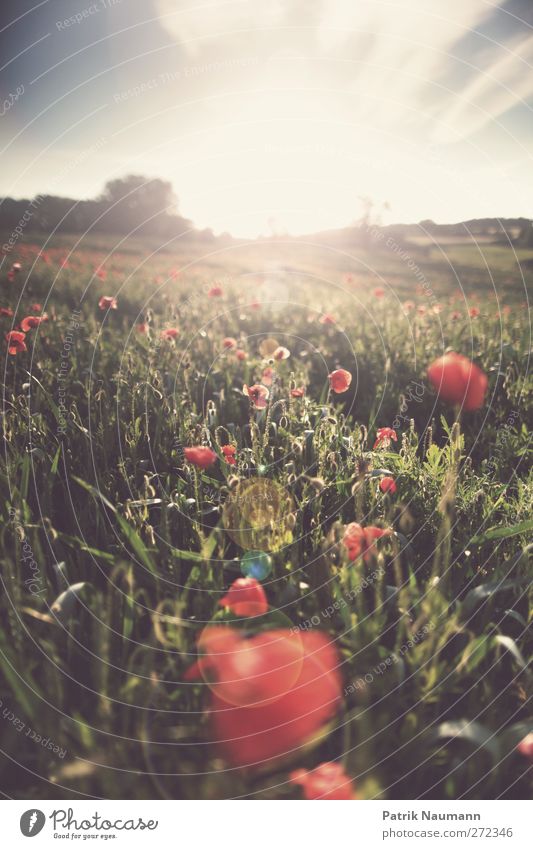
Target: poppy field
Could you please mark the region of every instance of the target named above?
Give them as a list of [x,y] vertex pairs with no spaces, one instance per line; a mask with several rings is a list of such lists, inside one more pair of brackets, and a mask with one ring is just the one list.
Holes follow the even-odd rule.
[[412,246],[413,263],[369,252],[357,257],[293,243],[151,250],[143,241],[57,238],[44,246],[26,236],[2,258],[0,314],[3,350],[0,644],[0,791],[16,798],[227,799],[528,799],[531,794],[533,740],[530,542],[533,528],[531,331],[527,287],[521,274],[463,257],[460,271]]

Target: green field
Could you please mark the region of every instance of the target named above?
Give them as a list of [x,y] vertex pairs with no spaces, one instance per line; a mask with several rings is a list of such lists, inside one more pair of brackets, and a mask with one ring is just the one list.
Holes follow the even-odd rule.
[[[0,650],[0,791],[15,798],[301,798],[302,790],[289,779],[293,770],[338,760],[360,799],[531,798],[531,761],[516,746],[533,730],[530,541],[533,528],[531,331],[529,303],[533,253],[491,244],[375,245],[326,244],[318,239],[173,243],[155,250],[146,241],[60,237],[43,247],[28,237],[3,259],[1,278],[2,336],[32,314],[48,318],[25,335],[26,350],[10,356],[4,343]],[[222,674],[188,675],[206,627],[254,641],[268,632],[295,636],[295,672],[281,686],[294,689],[304,669],[307,633],[326,635],[329,661],[315,652],[339,695],[310,734],[290,726],[292,745],[279,755],[277,730],[264,734],[257,762],[239,763],[243,743],[224,738],[212,717],[224,702],[230,731],[259,708],[249,705],[259,684],[252,674],[228,694]],[[481,409],[462,412],[438,398],[425,370],[449,349],[469,357],[488,377],[488,391]],[[273,570],[262,582],[270,610],[257,616],[232,612],[218,603],[241,573],[241,560],[249,549],[267,553]],[[343,541],[346,526],[353,523],[388,531],[363,557],[349,558]],[[203,470],[183,456],[188,446],[211,447],[217,460]],[[268,403],[256,410],[242,388],[263,383],[268,368]],[[351,386],[343,394],[332,393],[327,375],[339,367],[352,373]],[[394,428],[398,440],[375,446],[377,429]],[[280,695],[259,709],[284,719]],[[313,701],[312,682],[300,691],[302,713]],[[101,296],[116,297],[117,309],[99,309]],[[397,492],[382,493],[380,481],[392,476]],[[222,446],[235,447],[235,466],[227,462]],[[276,346],[291,353],[284,359],[272,357]],[[255,732],[249,732],[248,753],[255,751]],[[7,277],[13,261],[22,269]],[[174,340],[161,334],[175,327]]]

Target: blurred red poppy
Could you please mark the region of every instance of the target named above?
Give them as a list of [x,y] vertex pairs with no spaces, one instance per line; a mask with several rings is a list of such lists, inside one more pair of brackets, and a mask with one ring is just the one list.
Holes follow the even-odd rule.
[[471,318],[475,318],[479,316],[480,315],[480,311],[477,307],[473,307],[469,309],[469,315]]
[[441,399],[449,404],[460,405],[467,411],[477,410],[483,405],[488,384],[488,380],[483,371],[465,356],[451,352],[435,360],[429,367],[427,373],[429,379]]
[[351,561],[355,561],[358,557],[363,556],[364,561],[368,562],[375,550],[375,541],[380,538],[391,533],[391,529],[384,529],[373,526],[368,526],[363,528],[360,524],[353,522],[346,526],[343,538],[343,542],[348,551],[348,556]]
[[47,319],[43,316],[39,317],[35,316],[28,316],[23,319],[20,323],[20,329],[25,333],[39,326],[41,322],[45,321]]
[[279,345],[273,353],[273,359],[276,361],[281,361],[286,359],[290,357],[290,350],[285,347]]
[[224,348],[227,349],[232,349],[237,347],[237,341],[235,338],[231,337],[225,337],[222,343]]
[[206,446],[193,446],[184,448],[184,454],[187,461],[200,468],[205,469],[213,465],[217,458],[216,453]]
[[300,398],[304,396],[305,394],[305,388],[303,387],[297,387],[292,389],[290,393],[292,398]]
[[517,747],[518,752],[525,757],[533,761],[533,732],[529,732],[520,742]]
[[397,435],[394,429],[388,427],[378,428],[376,436],[377,437],[373,447],[373,451],[374,450],[381,447],[388,448],[392,440],[396,442],[397,440]]
[[374,296],[379,299],[383,298],[385,295],[385,290],[381,287],[376,287],[374,290]]
[[263,370],[262,375],[262,383],[266,386],[271,386],[276,373],[274,369],[269,366]]
[[8,307],[1,307],[0,310],[0,316],[4,316],[9,318],[13,318],[14,313],[12,309]]
[[33,312],[40,312],[42,309],[42,305],[39,303],[32,303],[34,304],[30,304],[30,308],[32,311]]
[[256,384],[249,387],[244,383],[243,389],[243,393],[250,398],[250,400],[256,409],[264,409],[267,405],[267,400],[269,396],[269,391],[266,386],[260,384]]
[[118,305],[117,299],[111,296],[102,296],[99,301],[98,305],[101,310],[117,309]]
[[176,328],[168,328],[161,331],[161,338],[173,340],[176,339],[179,334],[179,330]]
[[140,334],[147,334],[149,329],[149,325],[147,323],[141,322],[136,325],[136,331]]
[[379,486],[380,490],[384,493],[388,493],[392,495],[396,493],[397,487],[394,478],[386,476],[381,479]]
[[310,771],[303,769],[293,771],[290,775],[291,783],[299,785],[303,788],[306,800],[352,800],[357,799],[351,779],[340,764],[332,762],[325,762]]
[[322,315],[319,317],[319,323],[325,325],[334,325],[336,324],[336,320],[333,315],[329,314],[331,313],[327,313]]
[[223,294],[223,289],[220,285],[215,285],[210,288],[208,292],[208,296],[212,298],[215,297],[221,297]]
[[25,333],[18,331],[11,331],[6,334],[6,339],[8,343],[8,351],[10,355],[15,355],[21,352],[25,352],[27,349],[25,342]]
[[200,671],[206,672],[215,683],[211,686],[210,717],[212,731],[222,753],[229,762],[237,766],[263,766],[266,762],[289,754],[318,736],[319,732],[335,713],[341,700],[341,680],[338,670],[338,656],[334,644],[323,634],[317,631],[295,632],[291,630],[277,630],[262,632],[246,640],[232,628],[208,626],[199,641],[209,651],[186,673],[187,680],[195,679]]
[[346,392],[350,385],[352,380],[352,376],[350,372],[344,369],[336,369],[328,375],[331,389],[334,393],[339,394]]
[[219,600],[219,605],[229,608],[236,616],[248,617],[262,615],[268,611],[268,602],[262,585],[255,579],[251,577],[242,577],[233,582],[227,594]]
[[241,361],[245,360],[247,356],[246,352],[242,349],[238,349],[235,351],[235,355],[237,359],[237,360]]
[[227,463],[232,466],[236,465],[236,456],[235,458],[236,450],[236,446],[228,444],[221,446],[221,450]]

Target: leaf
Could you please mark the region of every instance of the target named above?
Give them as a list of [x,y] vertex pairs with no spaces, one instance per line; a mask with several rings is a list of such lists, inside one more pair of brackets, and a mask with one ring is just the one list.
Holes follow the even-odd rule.
[[496,635],[493,640],[494,644],[503,646],[513,657],[521,669],[529,676],[531,673],[526,662],[515,641],[510,637],[506,635]]
[[505,539],[520,534],[526,534],[533,531],[533,519],[529,520],[526,520],[516,525],[508,527],[504,527],[496,526],[490,529],[484,534],[475,537],[471,539],[470,544],[475,545],[479,545],[486,542],[497,539]]
[[447,739],[455,741],[456,740],[467,743],[484,752],[488,755],[495,764],[499,762],[500,756],[500,747],[496,736],[478,721],[460,720],[448,721],[441,724],[428,732],[427,739],[429,745],[436,744]]
[[55,453],[51,468],[51,474],[56,476],[58,467],[59,459],[61,452],[61,444],[60,444],[57,449],[56,453]]
[[460,605],[460,617],[462,621],[468,618],[471,613],[482,603],[497,593],[504,591],[521,588],[521,586],[530,582],[529,578],[508,580],[483,584],[468,592],[465,598]]

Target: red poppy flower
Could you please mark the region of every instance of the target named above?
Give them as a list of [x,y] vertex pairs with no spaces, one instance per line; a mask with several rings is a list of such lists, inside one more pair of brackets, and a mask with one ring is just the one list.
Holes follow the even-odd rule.
[[409,312],[415,308],[415,303],[412,301],[407,301],[403,303],[403,308],[405,312]]
[[379,299],[383,298],[385,295],[385,290],[381,287],[376,287],[374,290],[374,296]]
[[98,268],[96,269],[95,270],[95,275],[101,280],[105,280],[107,276],[107,272],[103,269],[102,268]]
[[18,331],[11,331],[6,334],[6,339],[8,343],[8,350],[9,354],[14,355],[26,351],[27,349],[25,342],[25,333]]
[[380,538],[391,533],[391,529],[383,529],[373,526],[364,527],[355,522],[346,526],[343,538],[343,542],[348,551],[348,556],[351,561],[355,561],[358,557],[363,556],[364,561],[368,562],[375,550],[375,541]]
[[266,386],[259,384],[255,384],[249,387],[244,383],[243,389],[243,393],[250,398],[250,400],[256,409],[264,409],[267,405],[267,400],[269,396],[269,391]]
[[249,304],[250,308],[254,310],[258,310],[261,309],[261,305],[262,306],[260,302],[256,300],[254,300]]
[[441,399],[448,403],[456,405],[462,405],[467,412],[479,409],[483,404],[489,380],[481,369],[464,356],[451,352],[439,358],[432,363],[427,371],[428,377]]
[[101,310],[117,309],[118,305],[117,299],[111,296],[102,296],[99,301],[98,305]]
[[215,285],[209,289],[208,294],[209,297],[221,297],[223,294],[223,289],[220,285]]
[[184,448],[184,454],[187,461],[200,468],[205,469],[213,465],[217,458],[216,453],[206,446],[193,446]]
[[336,320],[333,315],[327,313],[322,315],[321,315],[319,319],[319,323],[325,325],[334,325],[336,324]]
[[30,316],[23,318],[20,324],[20,329],[25,333],[39,326],[41,322],[45,321],[45,317]]
[[290,352],[287,348],[282,346],[278,346],[273,353],[273,359],[276,361],[281,361],[286,359],[290,357]]
[[219,605],[229,608],[236,616],[248,617],[262,615],[268,611],[268,602],[262,585],[255,579],[251,577],[242,577],[233,582],[227,594],[219,601]]
[[304,396],[305,394],[305,388],[303,387],[296,387],[298,388],[293,388],[290,393],[292,398],[300,398]]
[[518,752],[525,757],[533,761],[533,732],[529,732],[520,742],[517,747]]
[[426,314],[426,308],[422,305],[417,308],[417,313],[422,316]]
[[149,325],[147,323],[141,322],[136,325],[136,331],[140,334],[147,334],[149,329]]
[[331,389],[334,393],[339,394],[346,392],[350,385],[352,380],[352,376],[350,372],[344,369],[337,369],[328,375]]
[[241,349],[237,349],[235,352],[235,355],[238,361],[243,361],[246,359],[247,355],[245,351]]
[[333,643],[323,634],[317,631],[295,632],[291,630],[264,631],[247,640],[232,628],[211,626],[205,629],[200,642],[207,654],[187,672],[187,681],[197,677],[199,670],[208,672],[211,683],[210,717],[212,732],[227,760],[235,766],[262,766],[265,762],[287,755],[313,739],[336,712],[341,698],[341,681],[338,669],[338,656]]
[[30,304],[30,308],[32,311],[33,312],[41,312],[42,308],[42,305],[39,303],[32,303],[34,304]]
[[12,282],[15,278],[15,271],[14,273],[11,269],[9,272],[8,270],[7,277],[10,282]]
[[173,340],[176,339],[179,334],[179,330],[176,328],[169,328],[161,331],[161,338]]
[[451,318],[454,322],[455,321],[461,318],[461,312],[457,310],[454,310],[451,314]]
[[1,307],[0,310],[0,316],[4,316],[9,318],[13,318],[14,313],[12,309],[8,307]]
[[275,371],[272,367],[268,367],[263,370],[262,377],[262,383],[266,386],[271,386],[273,382],[275,375]]
[[397,435],[394,429],[387,427],[377,429],[377,437],[373,447],[373,451],[374,450],[382,446],[386,449],[390,446],[391,440],[397,442]]
[[477,307],[473,307],[469,309],[469,315],[471,318],[475,318],[479,316],[480,315],[480,311]]
[[236,465],[236,460],[235,456],[236,452],[236,446],[228,444],[221,446],[221,450],[227,463],[232,466]]
[[379,486],[381,492],[386,493],[395,494],[397,487],[394,478],[386,476],[381,479]]
[[223,340],[222,344],[225,349],[232,349],[237,347],[237,341],[235,338],[231,337],[225,337]]
[[340,764],[332,762],[325,762],[310,771],[303,769],[293,771],[290,775],[291,783],[299,785],[303,788],[306,800],[352,800],[357,799],[351,779]]

